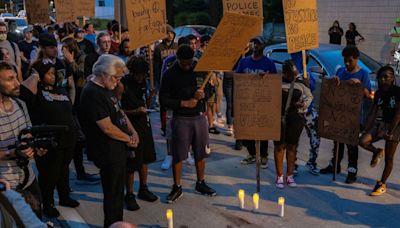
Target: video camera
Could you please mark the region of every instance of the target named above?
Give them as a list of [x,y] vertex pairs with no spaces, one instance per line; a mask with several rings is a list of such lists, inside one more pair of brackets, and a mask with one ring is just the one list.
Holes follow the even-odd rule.
[[19,132],[18,139],[14,147],[9,149],[15,148],[16,160],[17,165],[22,169],[27,167],[29,161],[26,155],[22,151],[29,148],[36,149],[44,149],[48,150],[55,149],[58,145],[57,141],[57,137],[68,130],[68,126],[62,125],[41,125],[39,126],[28,127]]

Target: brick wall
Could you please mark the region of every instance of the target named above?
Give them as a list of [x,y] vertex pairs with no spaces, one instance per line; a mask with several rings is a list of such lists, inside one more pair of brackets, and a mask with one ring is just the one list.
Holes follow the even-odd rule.
[[[328,43],[329,41],[328,29],[332,26],[334,20],[338,20],[345,33],[348,28],[348,25],[351,21],[355,23],[360,34],[364,36],[366,40],[358,46],[360,49],[375,59],[384,63],[388,63],[389,53],[391,46],[390,38],[388,34],[395,24],[395,19],[400,16],[400,0],[318,0],[319,32],[319,38],[321,43]],[[345,39],[343,35],[342,44],[345,44]]]

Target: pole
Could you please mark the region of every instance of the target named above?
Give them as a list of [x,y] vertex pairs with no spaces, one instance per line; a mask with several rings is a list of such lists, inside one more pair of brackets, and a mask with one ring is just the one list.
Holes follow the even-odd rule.
[[200,90],[204,90],[204,89],[211,77],[213,73],[214,72],[209,72],[200,88],[198,89]]
[[334,159],[335,157],[334,164],[333,180],[334,181],[336,181],[337,169],[338,160],[339,146],[339,142],[335,141],[334,144],[335,142],[334,150],[335,148],[334,155]]
[[307,79],[308,78],[307,69],[306,55],[306,51],[304,50],[302,50],[302,58],[303,62],[302,60],[303,66],[303,75],[304,79]]
[[260,167],[261,163],[260,154],[260,140],[256,140],[256,146],[255,144],[256,148],[256,171],[257,187],[257,193],[261,192],[260,191]]
[[119,7],[119,43],[121,43],[121,34],[122,28],[121,23],[122,17],[121,13],[122,15],[122,0],[120,0]]
[[152,58],[152,52],[151,45],[148,45],[147,49],[148,47],[149,61],[150,75],[149,79],[150,77],[150,89],[153,90],[154,90],[154,72]]

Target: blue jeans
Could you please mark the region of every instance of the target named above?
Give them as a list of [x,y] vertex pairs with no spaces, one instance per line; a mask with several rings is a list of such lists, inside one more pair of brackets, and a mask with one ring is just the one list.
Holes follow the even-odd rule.
[[226,101],[226,115],[227,125],[232,125],[233,123],[233,115],[232,117],[233,111],[233,87],[232,83],[224,81],[223,86],[223,91]]

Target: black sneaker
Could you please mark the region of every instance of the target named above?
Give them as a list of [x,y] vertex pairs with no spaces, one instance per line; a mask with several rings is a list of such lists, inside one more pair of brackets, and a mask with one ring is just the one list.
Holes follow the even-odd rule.
[[320,172],[321,171],[317,168],[317,164],[313,163],[311,163],[307,162],[306,166],[311,174],[318,176]]
[[[355,182],[356,182],[357,178],[357,171],[354,172],[348,171],[348,173],[345,183],[347,184],[351,184]],[[353,169],[355,168],[350,168]]]
[[234,149],[237,150],[242,150],[243,144],[241,140],[236,140]]
[[210,129],[209,127],[209,133],[214,134],[220,134],[220,130],[219,132],[215,127],[211,127]]
[[68,197],[69,198],[64,199],[60,199],[59,204],[61,206],[67,207],[74,208],[78,207],[80,204],[78,201]]
[[171,191],[167,197],[167,203],[173,204],[172,203],[174,202],[183,195],[182,188],[181,186],[178,186],[174,184]]
[[[332,174],[334,172],[334,168],[333,166],[329,164],[326,168],[321,169],[320,172],[322,174]],[[341,167],[339,165],[337,169],[337,173],[338,175],[341,171]]]
[[125,202],[127,210],[131,211],[135,211],[140,209],[140,207],[137,203],[135,197],[136,196],[132,193],[127,193],[125,196]]
[[47,205],[49,206],[44,206],[43,209],[43,213],[49,218],[56,218],[60,216],[60,214],[58,210],[53,206],[55,205]]
[[293,175],[296,176],[299,174],[298,170],[298,166],[296,163],[294,166]]
[[138,197],[139,199],[149,202],[154,202],[158,200],[158,197],[151,192],[149,191],[147,186],[146,186],[139,188]]
[[195,188],[196,192],[197,192],[203,195],[212,196],[216,196],[216,191],[208,186],[206,184],[204,180],[200,182],[197,181],[196,183],[196,187]]
[[101,180],[101,178],[100,177],[96,175],[92,175],[87,173],[84,173],[80,175],[77,175],[77,179],[76,184],[80,185],[91,184],[98,184]]

